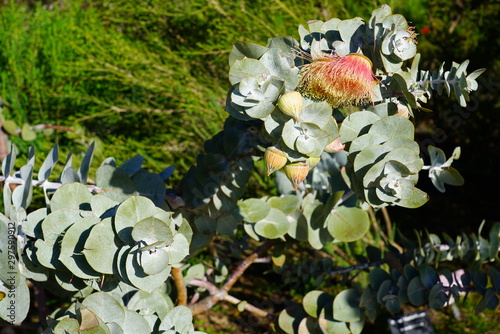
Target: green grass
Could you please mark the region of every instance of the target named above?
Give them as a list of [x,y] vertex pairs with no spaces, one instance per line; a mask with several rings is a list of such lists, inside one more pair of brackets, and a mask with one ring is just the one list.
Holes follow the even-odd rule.
[[[246,41],[265,44],[268,38],[280,35],[297,36],[297,27],[311,19],[348,18],[359,16],[368,19],[372,10],[384,2],[377,1],[306,0],[302,1],[270,0],[186,0],[174,3],[157,0],[138,2],[123,0],[101,1],[61,1],[53,7],[34,6],[29,8],[14,1],[0,8],[0,95],[12,108],[4,108],[5,117],[13,119],[20,125],[26,122],[33,124],[43,123],[72,128],[73,132],[61,130],[47,140],[51,143],[60,142],[65,148],[80,151],[94,139],[102,142],[97,151],[98,160],[110,155],[122,161],[135,154],[145,155],[147,166],[157,171],[171,164],[178,166],[177,180],[186,171],[202,148],[203,142],[219,131],[225,118],[224,103],[229,84],[227,77],[229,52],[233,42]],[[447,16],[429,18],[425,9],[429,0],[387,1],[395,13],[403,13],[418,28],[430,26],[438,32],[450,22]],[[460,51],[469,50],[485,39],[479,34],[463,39],[466,27],[459,25],[456,32],[463,40]],[[476,19],[483,25],[475,25],[474,31],[479,33],[492,11],[480,7],[462,20]],[[438,52],[440,43],[429,43],[429,38],[422,38],[420,46],[425,49]],[[51,147],[41,135],[34,144],[39,151],[46,152]],[[29,145],[16,140],[23,150]]]
[[215,1],[191,0],[173,3],[160,0],[153,0],[145,3],[122,0],[90,1],[58,1],[53,8],[37,5],[30,9],[13,1],[0,9],[0,95],[12,108],[4,108],[5,117],[19,123],[46,124],[72,128],[72,131],[60,130],[47,139],[42,136],[34,143],[27,143],[14,139],[22,151],[34,144],[38,151],[47,152],[51,143],[59,142],[66,150],[82,151],[93,139],[99,141],[96,157],[98,161],[112,155],[121,162],[136,154],[144,155],[148,168],[158,171],[171,164],[179,168],[173,179],[180,178],[202,150],[203,142],[219,131],[226,116],[224,109],[225,96],[229,87],[227,58],[233,42],[246,41],[265,44],[268,38],[280,35],[291,35],[297,37],[297,27],[311,19],[348,18],[358,15],[368,18],[372,10],[381,4],[374,1],[350,2],[335,0],[311,1],[243,1]]

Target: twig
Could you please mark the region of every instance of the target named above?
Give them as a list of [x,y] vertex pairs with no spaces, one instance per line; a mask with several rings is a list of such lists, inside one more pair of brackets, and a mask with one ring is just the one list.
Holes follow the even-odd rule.
[[[198,279],[194,279],[188,283],[189,285],[196,286],[204,288],[209,292],[211,296],[217,296],[221,294],[221,289],[217,288],[214,284],[208,281]],[[243,306],[246,311],[253,313],[261,317],[265,317],[273,319],[276,317],[272,314],[266,311],[252,305],[246,302]],[[229,302],[236,305],[242,303],[242,300],[228,294],[225,294],[222,300]]]
[[[228,295],[228,292],[251,264],[263,253],[270,249],[277,241],[275,240],[267,240],[246,258],[243,260],[229,277],[224,285],[220,288],[215,287],[211,282],[196,279],[188,283],[190,285],[205,287],[210,294],[211,295],[194,304],[189,306],[193,314],[196,315],[210,309],[221,300],[225,300]],[[234,301],[234,299],[229,298],[229,299]]]
[[[243,306],[245,310],[254,314],[259,315],[257,316],[273,319],[277,318],[276,317],[275,315],[256,307],[246,302]],[[235,297],[230,295],[226,295],[224,299],[224,300],[236,305],[237,305],[243,302],[242,301]]]
[[347,262],[352,265],[353,265],[357,262],[354,260],[350,259],[348,255],[337,246],[334,245],[333,247],[333,251],[339,255],[341,257]]
[[187,284],[193,286],[201,287],[207,290],[210,294],[210,295],[214,295],[218,293],[219,291],[219,289],[212,283],[206,280],[197,279],[193,279]]
[[260,246],[249,256],[240,264],[230,276],[226,282],[222,287],[227,293],[231,288],[242,275],[247,268],[259,257],[259,255],[265,252],[271,248],[277,241],[275,240],[267,240]]
[[257,263],[272,263],[272,259],[267,257],[263,258],[257,258],[252,262]]
[[387,235],[390,236],[392,233],[392,225],[390,217],[388,211],[386,207],[382,207],[382,209],[381,209],[384,219],[387,231]]
[[328,272],[329,275],[338,275],[350,272],[352,271],[365,269],[371,267],[377,267],[386,262],[385,260],[379,260],[377,261],[371,262],[355,265],[348,267],[337,269]]
[[[51,190],[55,190],[62,186],[64,184],[57,182],[53,182],[47,181],[41,182],[37,180],[32,180],[31,182],[33,186],[38,186]],[[0,176],[0,182],[3,182],[11,184],[19,184],[23,185],[25,183],[24,180],[18,177],[12,176],[8,176],[7,178],[4,176]],[[91,191],[96,193],[101,192],[107,191],[105,190],[93,185],[86,185],[90,192]]]
[[177,290],[178,304],[183,306],[187,305],[187,289],[184,283],[183,278],[182,272],[181,268],[174,268],[176,267],[172,268],[172,275],[175,286]]

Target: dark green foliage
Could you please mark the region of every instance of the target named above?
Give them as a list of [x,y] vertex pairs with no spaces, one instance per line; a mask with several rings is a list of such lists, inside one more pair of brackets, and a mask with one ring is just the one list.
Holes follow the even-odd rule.
[[[482,312],[486,308],[493,310],[497,309],[500,281],[500,275],[496,269],[490,268],[487,273],[479,270],[479,264],[498,258],[499,248],[482,256],[481,248],[489,248],[490,243],[498,244],[500,224],[496,223],[491,230],[489,240],[483,238],[480,247],[476,236],[469,237],[464,235],[448,242],[442,242],[436,235],[427,235],[428,242],[416,248],[413,244],[402,242],[406,254],[395,254],[398,259],[397,269],[393,268],[390,273],[380,268],[375,268],[369,271],[369,284],[362,292],[352,289],[343,291],[335,296],[319,291],[311,291],[304,298],[302,304],[286,308],[279,317],[280,326],[288,333],[296,333],[299,328],[307,324],[307,328],[321,328],[328,333],[327,328],[339,328],[334,332],[356,333],[358,321],[364,322],[364,315],[373,322],[383,306],[391,313],[399,313],[402,303],[417,306],[427,305],[435,310],[459,301],[462,295],[474,292],[482,296],[477,305],[476,312]],[[465,262],[466,258],[476,259],[476,263],[472,261],[460,277],[459,271],[452,273],[447,269],[438,271],[428,264],[433,264],[436,268],[447,262],[458,261]]]

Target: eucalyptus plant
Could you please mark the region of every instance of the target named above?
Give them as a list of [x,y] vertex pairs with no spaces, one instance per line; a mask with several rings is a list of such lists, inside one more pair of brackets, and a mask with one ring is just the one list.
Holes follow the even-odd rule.
[[[445,192],[445,185],[462,185],[463,177],[450,165],[461,155],[458,147],[448,160],[442,150],[429,145],[429,166],[421,156],[412,120],[435,93],[453,95],[463,107],[478,85],[476,81],[483,69],[467,74],[468,61],[435,71],[420,70],[416,33],[403,16],[392,13],[388,5],[374,10],[368,22],[360,18],[344,20],[312,21],[300,26],[298,40],[291,37],[274,37],[264,46],[249,42],[235,43],[229,57],[231,87],[224,107],[229,115],[221,132],[205,143],[205,150],[175,189],[166,189],[165,181],[173,174],[173,165],[156,174],[142,169],[143,157],[137,156],[119,165],[112,157],[103,161],[93,177],[89,177],[94,147],[92,143],[78,168],[73,168],[71,153],[58,176],[54,176],[60,153],[57,144],[36,170],[34,149],[30,149],[26,163],[16,170],[16,149],[13,145],[2,166],[4,213],[0,217],[0,317],[11,324],[23,322],[30,308],[29,286],[34,282],[70,299],[70,304],[51,313],[44,333],[194,333],[193,316],[223,300],[238,305],[239,309],[270,318],[277,316],[228,294],[233,284],[256,259],[273,247],[272,262],[277,273],[286,269],[286,243],[306,242],[318,251],[328,245],[360,241],[374,224],[373,212],[391,206],[418,208],[430,199],[417,185],[420,171],[425,170],[438,190]],[[381,307],[398,314],[403,303],[441,308],[464,292],[476,292],[483,296],[478,309],[496,308],[500,291],[500,274],[490,268],[491,287],[480,265],[498,259],[500,225],[493,226],[487,238],[463,235],[455,239],[428,234],[424,243],[418,233],[418,245],[402,235],[399,249],[386,242],[379,247],[366,246],[367,266],[348,268],[347,273],[369,268],[369,283],[364,291],[355,285],[335,295],[319,290],[308,291],[301,304],[289,302],[276,320],[285,333],[360,333],[366,320],[374,321]],[[230,273],[229,266],[216,258],[209,269],[195,256],[219,234],[233,236],[240,231],[260,245]],[[263,159],[269,176],[275,178],[280,195],[252,199],[244,195],[256,162]],[[444,285],[438,274],[456,282],[448,269],[437,272],[440,262],[459,260],[470,265],[457,284]],[[36,187],[43,189],[45,207],[29,208]],[[391,264],[390,272],[378,267],[384,263]],[[188,286],[193,297],[188,306]]]

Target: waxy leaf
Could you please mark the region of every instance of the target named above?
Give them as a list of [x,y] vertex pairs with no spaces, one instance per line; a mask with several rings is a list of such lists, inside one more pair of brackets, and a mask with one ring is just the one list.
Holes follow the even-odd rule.
[[364,236],[368,230],[370,225],[367,212],[359,208],[340,206],[333,210],[328,216],[326,222],[329,233],[337,240],[347,242],[358,240]]

